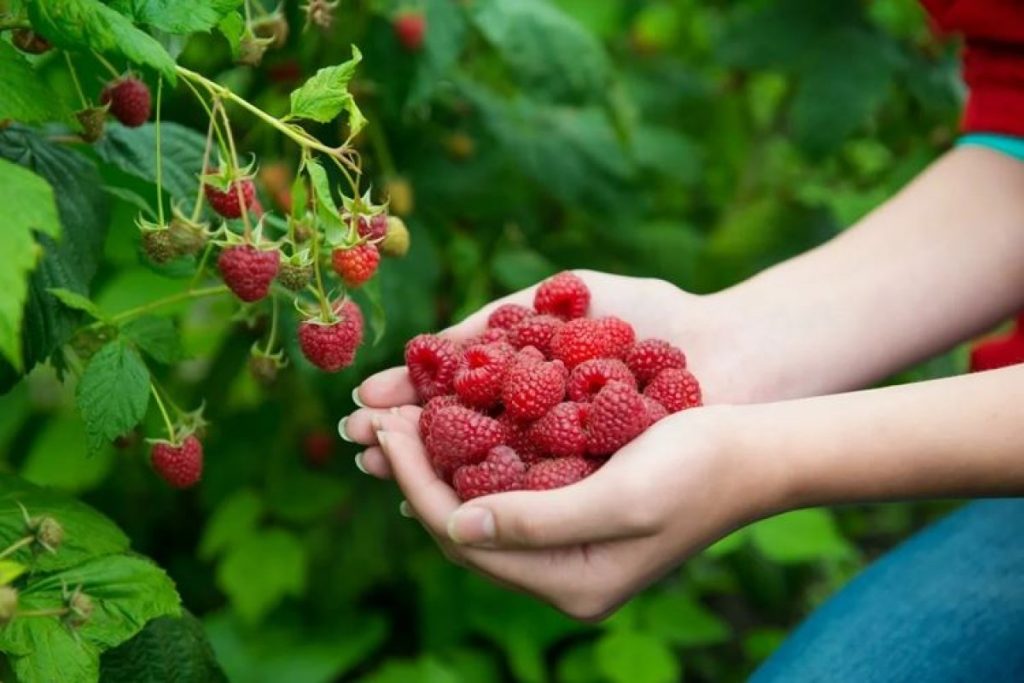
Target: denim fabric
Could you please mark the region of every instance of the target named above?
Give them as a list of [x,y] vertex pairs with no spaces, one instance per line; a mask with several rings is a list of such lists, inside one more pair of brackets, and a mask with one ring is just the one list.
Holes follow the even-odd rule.
[[834,682],[839,683],[1024,683],[1024,499],[999,499],[972,503],[916,535],[874,563],[808,618],[751,678],[752,683]]
[[995,134],[974,133],[963,136],[958,142],[958,146],[969,145],[984,146],[995,150],[1022,161],[1024,161],[1024,138]]

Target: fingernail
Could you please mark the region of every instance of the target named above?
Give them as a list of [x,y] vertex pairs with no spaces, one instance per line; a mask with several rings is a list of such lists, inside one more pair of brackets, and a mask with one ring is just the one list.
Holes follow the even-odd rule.
[[474,506],[458,508],[449,518],[447,526],[448,535],[454,542],[462,544],[479,544],[488,542],[493,540],[495,536],[495,522],[493,514],[487,509]]
[[354,440],[347,434],[346,427],[346,423],[349,418],[346,416],[341,419],[338,423],[338,432],[341,438],[345,441],[350,443],[354,443]]
[[366,407],[360,398],[359,393],[359,386],[353,389],[351,396],[352,396],[352,400],[358,407],[362,408]]
[[363,463],[363,457],[365,452],[361,452],[356,455],[354,459],[356,468],[364,474],[369,474]]
[[414,517],[411,507],[407,501],[403,500],[399,506],[399,514],[403,517],[411,519]]

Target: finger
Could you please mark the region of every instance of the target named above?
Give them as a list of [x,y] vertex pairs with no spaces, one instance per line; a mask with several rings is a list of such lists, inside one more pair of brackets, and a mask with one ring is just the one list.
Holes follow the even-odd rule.
[[373,445],[377,443],[376,434],[378,428],[374,426],[374,420],[381,419],[387,416],[396,416],[404,422],[398,424],[398,428],[407,431],[409,425],[417,426],[421,410],[418,406],[404,405],[387,409],[377,409],[363,408],[341,419],[338,426],[339,433],[344,440],[365,445]]
[[456,543],[487,548],[510,549],[525,548],[530,549],[551,548],[650,535],[658,530],[659,521],[644,496],[631,494],[629,481],[637,477],[628,471],[618,473],[610,464],[590,477],[566,487],[545,491],[516,491],[482,497],[466,503],[453,512],[446,524],[449,538]]
[[371,447],[366,450],[356,455],[355,460],[356,467],[365,474],[376,477],[380,479],[391,479],[393,475],[387,460],[383,453],[379,447]]
[[419,398],[409,378],[408,372],[404,366],[399,366],[382,371],[368,378],[358,387],[353,392],[353,399],[360,407],[389,408],[395,406],[419,403]]
[[431,533],[443,539],[446,535],[445,524],[449,516],[459,505],[455,492],[435,473],[422,442],[418,437],[402,431],[392,431],[385,429],[378,434],[378,439],[396,481],[419,520],[426,526]]

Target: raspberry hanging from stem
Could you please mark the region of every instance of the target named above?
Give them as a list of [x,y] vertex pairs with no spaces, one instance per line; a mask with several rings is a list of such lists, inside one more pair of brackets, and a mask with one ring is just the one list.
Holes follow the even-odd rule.
[[156,387],[156,386],[151,380],[150,385],[151,392],[155,400],[164,421],[168,435],[168,439],[172,445],[177,445],[177,436],[169,415]]

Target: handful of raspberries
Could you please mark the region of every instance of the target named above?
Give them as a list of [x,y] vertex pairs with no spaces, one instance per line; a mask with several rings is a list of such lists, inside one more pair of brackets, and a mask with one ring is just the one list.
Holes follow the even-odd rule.
[[582,279],[566,271],[543,282],[536,291],[533,308],[505,303],[491,313],[486,332],[461,344],[437,335],[422,334],[407,342],[404,355],[410,378],[424,404],[418,426],[436,472],[453,487],[462,500],[510,490],[544,490],[569,485],[595,472],[608,458],[656,422],[670,414],[702,404],[699,383],[687,369],[683,351],[657,338],[637,341],[632,325],[616,317],[587,318],[591,294]]

